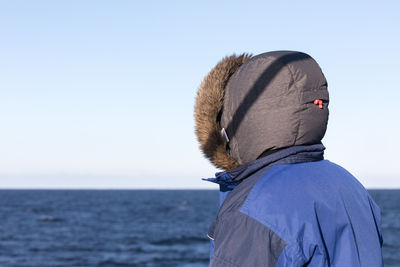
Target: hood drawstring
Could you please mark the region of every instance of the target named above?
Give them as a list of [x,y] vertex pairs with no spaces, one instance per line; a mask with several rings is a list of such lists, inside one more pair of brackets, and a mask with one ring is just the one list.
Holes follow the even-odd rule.
[[314,102],[314,104],[319,106],[320,109],[324,108],[323,107],[323,101],[319,99],[315,99]]

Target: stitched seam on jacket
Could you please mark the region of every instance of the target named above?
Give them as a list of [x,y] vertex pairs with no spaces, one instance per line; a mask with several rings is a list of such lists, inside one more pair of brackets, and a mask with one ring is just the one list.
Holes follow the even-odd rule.
[[[283,234],[284,230],[284,229],[279,227],[263,218],[263,221],[259,218],[255,218],[251,216],[242,210],[245,209],[249,210],[249,197],[247,197],[242,206],[240,210],[240,212],[241,212],[247,216],[248,216],[259,222],[267,227],[273,232],[277,234],[280,238],[288,244],[293,242],[298,243],[304,243],[304,240],[287,236]],[[306,244],[307,243],[318,245],[314,240],[314,242],[310,242],[306,240]],[[285,236],[288,238],[283,238]]]

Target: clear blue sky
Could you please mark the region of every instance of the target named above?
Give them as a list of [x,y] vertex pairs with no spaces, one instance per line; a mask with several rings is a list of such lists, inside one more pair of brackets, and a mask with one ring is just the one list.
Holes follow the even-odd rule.
[[142,1],[0,1],[0,188],[217,188],[199,179],[213,176],[217,170],[202,157],[194,134],[193,108],[196,91],[204,75],[224,56],[234,53],[249,52],[255,54],[275,50],[296,50],[308,53],[316,59],[328,80],[331,98],[328,130],[323,142],[327,148],[326,158],[340,164],[356,175],[366,187],[400,187],[399,141],[400,57],[400,1]]

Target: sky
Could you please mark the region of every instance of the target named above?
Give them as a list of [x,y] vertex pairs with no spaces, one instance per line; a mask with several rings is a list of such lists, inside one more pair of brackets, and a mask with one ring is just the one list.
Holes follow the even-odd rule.
[[328,81],[330,96],[330,115],[327,132],[323,140],[325,147],[325,158],[341,165],[352,173],[368,188],[400,188],[399,98],[400,26],[400,1],[123,1],[0,1],[0,188],[91,188],[95,189],[172,188],[218,188],[200,179],[214,176],[217,171],[201,154],[194,132],[193,110],[196,93],[202,79],[215,64],[226,55],[247,52],[254,55],[273,50],[295,50],[310,54],[319,64]]

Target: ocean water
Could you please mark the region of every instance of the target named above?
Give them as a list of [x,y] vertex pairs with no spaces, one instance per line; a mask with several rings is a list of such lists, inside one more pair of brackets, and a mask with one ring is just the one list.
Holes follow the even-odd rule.
[[[209,190],[6,190],[0,190],[0,267],[15,266],[21,267],[30,266],[185,266],[208,266],[209,241],[206,235],[208,227],[216,214],[218,207],[218,192]],[[371,194],[381,208],[384,245],[384,254],[385,266],[400,266],[400,190],[370,190]]]

